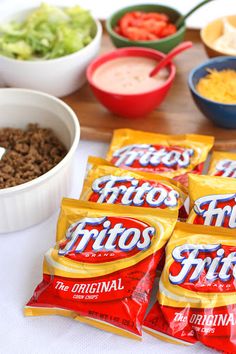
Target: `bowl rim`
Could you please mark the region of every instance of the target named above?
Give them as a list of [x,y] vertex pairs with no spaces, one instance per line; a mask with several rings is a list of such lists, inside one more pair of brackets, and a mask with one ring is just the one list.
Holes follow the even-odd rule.
[[[227,107],[236,107],[236,102],[235,104],[216,102],[218,101],[214,101],[203,96],[197,91],[193,83],[193,77],[197,72],[198,71],[206,66],[215,62],[216,63],[226,62],[232,60],[236,62],[236,56],[220,56],[218,57],[212,58],[199,65],[191,70],[188,77],[188,84],[191,91],[199,98],[207,102],[212,104],[219,105]],[[227,69],[227,68],[228,67],[224,68]]]
[[[174,79],[176,74],[176,68],[175,63],[171,62],[167,65],[170,69],[169,75],[166,81],[160,86],[151,90],[139,93],[134,93],[126,94],[111,92],[103,89],[96,85],[93,80],[93,75],[97,68],[103,64],[107,62],[118,58],[127,56],[128,57],[132,57],[132,53],[140,53],[141,58],[143,53],[150,54],[157,57],[163,58],[167,55],[159,51],[150,48],[140,47],[125,47],[123,48],[119,48],[103,54],[93,60],[88,66],[86,72],[87,79],[90,85],[98,90],[107,94],[114,95],[122,97],[141,96],[153,93],[162,89],[169,85]],[[97,64],[98,67],[94,68]],[[148,56],[143,55],[144,57]]]
[[[28,64],[31,65],[35,65],[40,64],[45,65],[49,63],[57,64],[60,61],[66,60],[80,55],[85,55],[85,52],[97,42],[99,41],[102,35],[102,26],[99,20],[95,18],[91,15],[97,28],[96,34],[95,36],[90,43],[81,49],[73,53],[59,57],[51,59],[47,59],[43,60],[44,59],[30,60],[25,60],[13,58],[8,57],[0,54],[0,59],[9,61],[10,62],[19,63],[20,65],[24,65]],[[8,13],[5,17],[0,16],[0,22],[4,21],[4,19],[5,18],[16,15],[22,12],[31,11],[38,8],[38,6],[34,6],[36,7],[24,8],[20,10],[20,11]],[[56,6],[60,8],[64,8],[67,6]]]
[[179,14],[179,16],[183,15],[176,9],[175,8],[160,4],[150,3],[146,3],[148,4],[140,4],[132,5],[125,7],[121,8],[113,13],[106,21],[105,23],[106,29],[109,34],[113,36],[117,39],[122,40],[128,44],[132,44],[131,43],[135,44],[139,43],[140,44],[155,44],[164,43],[168,40],[170,40],[177,36],[180,33],[185,30],[186,27],[185,22],[183,24],[175,33],[169,36],[162,39],[145,41],[143,40],[137,41],[133,41],[125,37],[120,35],[114,31],[111,25],[111,23],[114,17],[121,12],[122,12],[127,9],[127,12],[132,11],[132,9],[136,9],[142,6],[157,6],[165,8],[174,11]]
[[207,43],[206,42],[204,35],[205,32],[208,27],[215,22],[222,20],[224,17],[229,18],[227,17],[232,17],[232,16],[236,17],[236,13],[235,15],[229,15],[218,17],[211,21],[206,24],[200,31],[200,36],[201,40],[206,47],[220,54],[217,56],[224,56],[231,57],[235,55],[231,54],[228,54],[225,52],[214,48],[214,46],[212,46]]
[[79,142],[80,138],[80,125],[77,116],[70,106],[58,98],[43,92],[29,89],[15,88],[0,88],[0,95],[5,92],[9,92],[17,95],[18,93],[23,94],[32,94],[39,97],[44,97],[49,100],[54,101],[58,105],[59,105],[65,109],[69,115],[74,125],[74,138],[69,149],[67,153],[61,161],[55,166],[47,172],[40,176],[33,179],[33,180],[11,187],[0,189],[0,196],[13,193],[22,192],[26,189],[33,187],[40,184],[46,180],[54,176],[60,170],[64,167],[71,158],[75,152]]

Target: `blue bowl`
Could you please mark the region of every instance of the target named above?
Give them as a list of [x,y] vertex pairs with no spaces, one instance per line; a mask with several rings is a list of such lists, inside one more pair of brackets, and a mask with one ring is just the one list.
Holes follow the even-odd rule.
[[236,129],[236,104],[224,104],[213,101],[209,99],[205,98],[197,92],[195,88],[200,79],[208,74],[207,69],[215,69],[219,71],[225,69],[231,69],[236,70],[236,57],[227,57],[223,56],[211,59],[192,70],[189,75],[188,82],[189,87],[193,98],[196,104],[199,109],[206,117],[212,121],[217,125],[221,127],[227,128]]

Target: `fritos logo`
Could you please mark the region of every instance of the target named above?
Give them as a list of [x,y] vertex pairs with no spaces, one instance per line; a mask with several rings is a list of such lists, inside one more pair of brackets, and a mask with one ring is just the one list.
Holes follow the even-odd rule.
[[108,217],[104,217],[100,218],[85,218],[71,225],[68,229],[66,235],[66,241],[60,243],[58,253],[59,255],[67,257],[76,261],[97,262],[111,261],[123,258],[127,258],[127,253],[131,256],[150,247],[152,238],[155,234],[156,230],[145,223],[132,218]]
[[178,205],[179,193],[170,187],[154,181],[148,181],[135,179],[134,177],[124,176],[126,177],[119,176],[107,175],[94,180],[92,187],[93,192],[88,200],[100,203],[120,204],[128,206],[132,205],[135,206],[159,207],[163,208],[170,207],[174,207]]
[[225,160],[221,160],[217,163],[216,168],[217,171],[215,175],[219,176],[226,177],[236,178],[236,161],[231,160],[227,159],[223,159]]
[[124,167],[136,168],[144,170],[155,170],[162,171],[177,170],[180,168],[185,168],[189,166],[191,161],[191,158],[194,154],[194,150],[192,149],[175,146],[168,147],[160,145],[138,144],[133,144],[124,147],[114,152],[112,159],[112,163],[113,163],[118,167]]
[[202,224],[210,226],[220,226],[232,228],[236,228],[236,194],[223,194],[221,195],[211,195],[202,197],[196,200],[194,206],[194,211],[197,215],[194,220],[194,224]]
[[169,279],[172,284],[177,284],[187,289],[195,291],[206,292],[220,292],[218,291],[230,292],[235,291],[236,267],[236,247],[230,246],[226,246],[219,244],[184,244],[173,249],[172,256],[175,262],[171,265],[170,270]]

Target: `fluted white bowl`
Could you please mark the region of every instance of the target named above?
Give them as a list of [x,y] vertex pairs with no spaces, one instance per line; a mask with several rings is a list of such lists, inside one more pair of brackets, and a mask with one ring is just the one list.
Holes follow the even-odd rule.
[[12,89],[0,89],[0,128],[7,127],[22,128],[26,128],[29,123],[37,123],[42,127],[51,128],[68,149],[68,153],[56,166],[46,173],[39,177],[29,182],[10,188],[0,189],[0,233],[12,232],[26,228],[38,223],[49,217],[60,205],[61,198],[68,194],[71,183],[73,158],[80,138],[80,126],[76,115],[70,107],[61,100],[47,94],[35,91],[23,89]]

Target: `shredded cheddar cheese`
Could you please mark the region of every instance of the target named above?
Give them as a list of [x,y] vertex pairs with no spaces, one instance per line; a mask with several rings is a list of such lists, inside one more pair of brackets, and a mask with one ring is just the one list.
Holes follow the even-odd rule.
[[204,97],[217,102],[231,104],[236,104],[236,71],[230,69],[226,69],[221,71],[218,71],[214,69],[208,69],[209,74],[199,80],[198,84],[196,86],[197,91]]

